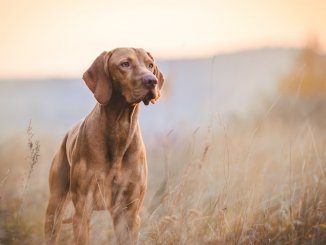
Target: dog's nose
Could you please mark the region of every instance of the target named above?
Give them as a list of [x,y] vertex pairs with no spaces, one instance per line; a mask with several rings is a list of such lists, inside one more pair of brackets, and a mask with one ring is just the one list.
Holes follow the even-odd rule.
[[148,87],[155,87],[155,86],[158,82],[157,78],[153,75],[145,75],[143,78],[143,84]]

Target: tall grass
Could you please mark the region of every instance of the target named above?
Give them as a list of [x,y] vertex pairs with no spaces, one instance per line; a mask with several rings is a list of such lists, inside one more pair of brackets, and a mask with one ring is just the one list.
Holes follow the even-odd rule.
[[[324,121],[319,119],[326,111],[326,102],[313,102],[293,101],[286,99],[278,99],[276,103],[270,103],[247,119],[236,117],[231,119],[213,118],[209,126],[188,132],[180,129],[171,131],[164,136],[158,137],[156,146],[147,146],[149,170],[148,190],[144,205],[141,211],[142,223],[140,234],[140,244],[326,244],[326,134]],[[46,202],[48,193],[47,176],[52,156],[59,143],[49,137],[41,140],[39,165],[27,166],[23,164],[31,151],[25,147],[20,139],[4,143],[0,149],[1,173],[0,239],[3,244],[39,244],[42,240],[42,228]],[[114,234],[109,215],[97,212],[93,214],[91,244],[104,244],[114,241]],[[15,213],[22,200],[17,192],[28,169],[33,169],[23,202],[24,207],[19,221],[15,221]],[[61,244],[71,243],[72,229],[71,225],[63,225]],[[67,217],[72,214],[69,210]]]
[[[30,243],[39,239],[33,238],[36,232],[35,226],[36,222],[31,221],[26,214],[30,211],[23,208],[28,208],[25,202],[28,198],[31,202],[31,199],[26,197],[28,185],[32,177],[33,169],[37,166],[39,157],[40,147],[39,141],[35,139],[31,122],[30,120],[26,133],[27,146],[23,147],[19,145],[8,143],[3,143],[1,154],[1,172],[6,174],[2,178],[0,186],[1,190],[0,198],[1,202],[0,209],[0,215],[1,219],[0,224],[0,240],[1,244],[20,244],[28,241]],[[22,156],[20,151],[24,152],[23,154],[29,153],[22,159],[18,159]],[[16,164],[21,164],[21,166],[17,166]]]

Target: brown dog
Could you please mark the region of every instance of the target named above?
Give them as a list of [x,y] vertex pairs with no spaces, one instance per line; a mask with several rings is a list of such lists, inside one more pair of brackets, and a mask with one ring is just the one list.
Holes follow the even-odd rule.
[[48,244],[56,243],[65,209],[71,197],[75,208],[75,213],[72,220],[75,244],[88,244],[89,236],[89,226],[92,210],[107,210],[111,213],[118,244],[137,244],[140,223],[139,212],[147,186],[147,167],[145,150],[138,122],[139,104],[142,100],[147,106],[149,102],[153,103],[159,98],[164,79],[150,54],[143,49],[125,48],[120,48],[107,52],[103,52],[93,63],[83,76],[84,81],[98,102],[90,114],[67,133],[53,161],[49,175],[50,197],[46,213],[45,226],[45,237]]

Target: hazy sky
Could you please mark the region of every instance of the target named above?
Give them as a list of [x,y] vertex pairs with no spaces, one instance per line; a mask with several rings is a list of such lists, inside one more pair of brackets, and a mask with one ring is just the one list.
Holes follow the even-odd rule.
[[79,0],[0,0],[0,34],[1,38],[0,53],[0,77],[55,76],[79,76],[100,52],[120,46],[142,47],[150,51],[156,58],[199,57],[205,57],[218,53],[250,48],[269,46],[302,46],[309,35],[318,35],[324,51],[326,47],[326,0],[201,0],[197,1],[185,0],[166,0],[162,1],[150,0],[121,0],[117,1]]

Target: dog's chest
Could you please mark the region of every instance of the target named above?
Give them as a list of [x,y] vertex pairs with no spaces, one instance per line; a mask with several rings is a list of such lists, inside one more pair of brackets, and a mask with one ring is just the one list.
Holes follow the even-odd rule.
[[143,193],[146,186],[146,170],[140,166],[138,169],[129,170],[123,169],[117,170],[113,170],[108,174],[101,174],[95,175],[95,184],[93,200],[94,200],[94,207],[96,210],[111,209],[117,208],[117,205],[127,206],[129,202],[130,203],[138,199],[142,192]]
[[108,136],[106,140],[104,140],[105,150],[106,151],[105,156],[108,157],[108,160],[113,163],[113,162],[117,162],[121,161],[121,158],[123,158],[129,148],[132,141],[135,140],[135,129],[130,128],[130,124],[128,123],[119,123],[116,127],[109,132],[109,138]]

